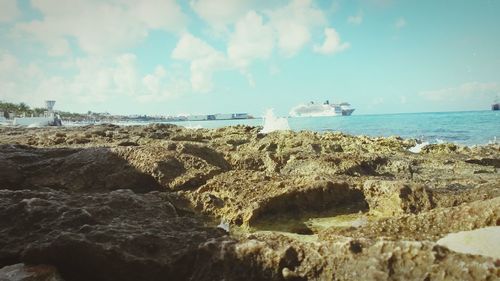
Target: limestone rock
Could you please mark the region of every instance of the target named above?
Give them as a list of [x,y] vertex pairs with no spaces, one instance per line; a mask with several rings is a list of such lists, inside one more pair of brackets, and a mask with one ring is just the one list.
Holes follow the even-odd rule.
[[[408,151],[417,141],[393,137],[353,136],[337,132],[276,132],[261,135],[259,127],[237,126],[214,129],[189,129],[174,125],[120,126],[106,124],[94,126],[47,128],[0,127],[0,268],[23,262],[34,266],[47,264],[57,269],[65,280],[385,280],[499,280],[499,261],[489,256],[459,254],[434,242],[450,233],[498,226],[500,218],[500,177],[498,172],[499,144],[471,147],[448,144],[430,145],[417,154]],[[229,232],[215,227],[220,221]]]
[[56,266],[65,280],[185,280],[193,271],[192,266],[197,258],[198,246],[210,239],[222,236],[223,232],[213,228],[206,228],[199,219],[189,216],[180,216],[172,205],[162,193],[135,194],[129,190],[119,190],[101,194],[71,195],[52,190],[40,191],[18,191],[0,190],[0,266],[21,262],[32,264],[50,264]]
[[353,237],[367,237],[371,238],[382,237],[388,237],[392,239],[427,240],[435,241],[449,233],[464,231],[490,226],[496,226],[500,224],[500,197],[483,201],[476,201],[449,208],[438,208],[417,214],[405,214],[398,216],[373,221],[362,227],[354,229],[343,229],[341,230],[333,228],[320,233],[320,236],[327,240],[329,236],[336,235],[343,235]]
[[365,182],[363,189],[363,192],[371,212],[377,215],[388,216],[392,216],[407,213],[417,213],[426,210],[430,210],[432,207],[432,200],[425,186],[410,183],[403,181],[392,181],[370,180]]
[[7,176],[0,178],[0,188],[16,189],[49,187],[56,189],[76,191],[101,191],[127,188],[140,192],[144,192],[159,189],[159,185],[152,176],[142,173],[112,150],[108,148],[57,148],[53,149],[47,148],[40,149],[31,147],[2,145],[0,149],[0,166],[6,166],[4,172]]
[[364,201],[361,191],[345,182],[339,181],[335,182],[324,179],[311,177],[304,178],[300,177],[267,176],[265,172],[247,171],[232,171],[216,176],[189,196],[197,209],[205,213],[225,219],[234,224],[241,225],[254,225],[258,220],[275,216],[280,214],[293,216],[308,211],[319,211],[333,209],[350,204],[356,204]]

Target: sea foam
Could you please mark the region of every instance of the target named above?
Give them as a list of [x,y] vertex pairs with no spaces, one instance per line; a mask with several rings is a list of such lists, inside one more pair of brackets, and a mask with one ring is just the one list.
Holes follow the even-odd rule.
[[413,147],[409,148],[408,150],[413,153],[420,153],[422,149],[426,146],[430,144],[429,142],[421,142],[423,143],[418,143]]
[[268,109],[265,114],[263,118],[264,120],[264,124],[263,129],[259,132],[264,133],[269,133],[275,131],[286,130],[290,130],[290,127],[286,118],[280,117],[275,117],[273,109]]

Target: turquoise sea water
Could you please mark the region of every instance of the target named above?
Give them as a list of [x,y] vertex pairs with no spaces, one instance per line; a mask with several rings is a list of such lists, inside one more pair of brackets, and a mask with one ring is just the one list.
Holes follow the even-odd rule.
[[[311,130],[320,132],[331,131],[337,131],[357,135],[380,136],[400,136],[404,138],[412,138],[434,143],[443,141],[466,145],[480,145],[495,142],[500,142],[500,111],[477,111],[473,112],[452,112],[430,113],[385,114],[375,115],[361,115],[326,117],[309,117],[287,118],[291,130]],[[171,123],[192,128],[215,128],[232,125],[242,124],[256,126],[263,126],[264,119],[250,119],[248,120],[195,121],[173,122]]]

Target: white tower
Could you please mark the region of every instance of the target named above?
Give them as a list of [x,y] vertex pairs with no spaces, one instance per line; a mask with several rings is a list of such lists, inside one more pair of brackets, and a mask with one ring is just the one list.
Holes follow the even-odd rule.
[[53,110],[54,105],[56,101],[52,100],[46,100],[45,102],[47,110],[50,112],[54,111]]
[[53,109],[55,102],[54,100],[46,100],[45,102],[47,110],[44,114],[45,117],[53,117],[54,115]]

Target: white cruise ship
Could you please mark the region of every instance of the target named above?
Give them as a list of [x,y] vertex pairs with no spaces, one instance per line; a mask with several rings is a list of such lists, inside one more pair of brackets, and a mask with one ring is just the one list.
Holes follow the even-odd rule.
[[293,117],[309,117],[332,116],[348,116],[352,114],[355,109],[351,107],[349,103],[344,102],[337,104],[330,103],[327,99],[323,104],[311,102],[307,104],[302,104],[292,108],[290,111],[289,115]]

